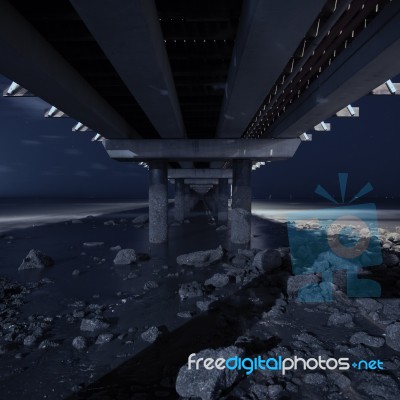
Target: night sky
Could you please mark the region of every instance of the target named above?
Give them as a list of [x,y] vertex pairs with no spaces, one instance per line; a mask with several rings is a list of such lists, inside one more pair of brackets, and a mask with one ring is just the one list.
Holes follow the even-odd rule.
[[[119,163],[110,159],[99,142],[90,142],[94,132],[75,133],[70,130],[76,121],[69,118],[44,119],[43,113],[50,106],[38,98],[0,98],[1,143],[0,152],[0,197],[73,197],[122,198],[142,199],[147,197],[147,171],[136,164]],[[400,197],[399,174],[400,124],[399,118],[400,96],[367,96],[352,106],[360,106],[360,118],[331,118],[332,132],[314,132],[312,143],[302,143],[293,160],[271,163],[252,173],[254,198],[283,198],[312,197],[316,185],[320,184],[334,194],[338,194],[337,172],[349,172],[348,194],[352,195],[367,182],[371,182],[374,188],[373,197]],[[10,84],[9,80],[0,76],[0,87],[2,91]]]

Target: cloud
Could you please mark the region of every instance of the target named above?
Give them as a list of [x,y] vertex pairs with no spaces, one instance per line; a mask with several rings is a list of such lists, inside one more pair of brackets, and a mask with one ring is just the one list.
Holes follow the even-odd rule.
[[64,152],[65,154],[73,156],[78,156],[82,155],[82,152],[80,150],[73,148],[69,148],[71,149],[66,149]]
[[27,146],[36,145],[40,145],[41,143],[40,141],[34,140],[23,139],[22,141],[21,139],[21,143],[24,145],[29,145]]

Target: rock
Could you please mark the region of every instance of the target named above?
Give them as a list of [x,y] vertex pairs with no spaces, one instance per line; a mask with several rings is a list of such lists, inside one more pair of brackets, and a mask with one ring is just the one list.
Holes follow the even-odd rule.
[[110,325],[107,323],[99,319],[94,318],[92,319],[82,319],[80,327],[80,330],[84,331],[93,332],[97,330],[107,329]]
[[85,242],[84,241],[83,246],[88,247],[100,247],[104,245],[104,242]]
[[33,335],[29,335],[25,337],[23,343],[26,346],[30,346],[34,345],[37,340],[37,336]]
[[138,225],[140,226],[145,224],[148,223],[149,219],[149,215],[147,214],[142,214],[144,215],[140,215],[133,219],[132,222],[134,225]]
[[204,292],[203,284],[202,286],[198,281],[194,281],[192,282],[184,283],[180,285],[179,291],[179,295],[181,300],[184,300],[188,298],[192,298],[199,297],[203,296]]
[[71,220],[71,224],[81,224],[84,222],[82,220],[78,219],[73,219],[75,220]]
[[114,264],[119,265],[129,265],[135,263],[137,259],[137,256],[135,250],[131,249],[121,249],[117,254],[114,260]]
[[219,248],[213,250],[199,251],[191,253],[181,255],[177,257],[177,265],[188,265],[198,267],[204,267],[210,265],[215,262],[221,260],[224,254],[223,250],[221,246],[217,247]]
[[210,305],[214,302],[211,300],[206,300],[202,301],[197,301],[196,304],[197,308],[202,311],[208,311],[210,309]]
[[18,269],[20,270],[33,269],[40,269],[51,266],[54,264],[52,258],[46,255],[40,251],[39,250],[31,249],[28,254],[23,260],[22,263]]
[[78,350],[83,350],[87,347],[87,343],[86,339],[82,336],[78,336],[73,339],[72,344],[73,347]]
[[394,232],[392,233],[388,233],[387,238],[390,241],[394,243],[399,243],[400,241],[400,233]]
[[259,252],[255,256],[253,262],[253,266],[258,267],[256,268],[261,268],[265,271],[269,271],[278,268],[282,265],[282,260],[281,255],[279,251],[274,249],[268,249]]
[[143,340],[150,343],[154,343],[162,333],[156,326],[152,326],[141,334],[141,336],[142,340]]
[[231,239],[232,243],[239,244],[244,244],[248,243],[251,236],[251,214],[249,211],[239,208],[234,208],[231,212]]
[[385,334],[386,332],[386,344],[393,349],[399,352],[400,352],[400,322],[396,322],[396,323],[390,325],[386,327]]
[[351,381],[348,377],[341,373],[332,371],[328,375],[328,377],[331,382],[336,385],[339,389],[343,390],[351,386]]
[[[214,400],[220,398],[220,394],[232,386],[238,379],[242,372],[235,369],[231,370],[226,368],[222,369],[205,369],[202,364],[198,370],[192,367],[190,370],[186,364],[180,368],[176,382],[176,390],[179,395],[186,398],[200,398],[203,400]],[[226,360],[232,357],[242,357],[245,351],[239,347],[231,346],[226,348],[212,349],[208,349],[198,352],[192,360],[211,358],[215,360],[222,357]]]
[[117,246],[110,247],[110,251],[117,251],[122,250],[122,247],[119,245],[115,245]]
[[368,399],[373,399],[398,400],[400,397],[400,392],[397,381],[388,375],[377,373],[370,371],[359,371],[357,378],[357,385],[356,389],[361,392],[366,394]]
[[55,342],[51,341],[47,339],[45,339],[40,343],[38,347],[39,349],[54,348],[59,346],[59,344]]
[[103,333],[98,336],[96,341],[95,344],[97,344],[101,345],[107,343],[111,341],[113,337],[113,334],[109,333]]
[[224,231],[228,229],[228,227],[224,225],[220,225],[220,226],[216,228],[216,231]]
[[105,221],[104,224],[106,226],[115,226],[118,224],[113,220],[107,220],[109,221]]
[[216,288],[220,288],[226,286],[229,282],[229,278],[227,275],[219,273],[216,273],[210,278],[205,281],[205,285],[209,285],[214,287]]
[[336,312],[331,315],[330,316],[328,320],[328,326],[336,326],[341,325],[352,326],[353,324],[353,319],[350,313],[344,313]]
[[177,315],[178,317],[186,319],[192,318],[193,314],[191,311],[185,311],[181,312],[178,312]]
[[396,265],[400,263],[398,262],[400,261],[398,256],[394,254],[390,253],[386,253],[383,257],[383,263],[389,267],[397,266]]
[[151,280],[151,281],[146,282],[144,285],[144,290],[149,290],[154,289],[159,287],[159,286],[156,282]]
[[385,339],[380,337],[375,337],[370,335],[365,332],[357,332],[350,337],[350,344],[356,345],[359,344],[363,344],[370,347],[378,348],[383,346],[385,342]]
[[317,386],[326,384],[326,377],[320,373],[308,373],[304,375],[303,380],[306,384],[313,385],[317,385]]
[[289,298],[293,299],[297,299],[297,297],[299,293],[299,291],[309,285],[316,284],[320,283],[320,279],[317,275],[311,274],[307,274],[305,275],[300,275],[290,276],[287,281],[287,293]]
[[359,298],[355,300],[355,303],[360,307],[367,313],[377,311],[383,308],[383,306],[377,301],[371,298]]
[[75,269],[72,271],[72,275],[75,276],[81,275],[80,274],[80,270],[79,269]]
[[234,256],[231,261],[232,265],[238,268],[242,268],[247,267],[250,261],[248,257],[243,254],[239,254],[235,256]]

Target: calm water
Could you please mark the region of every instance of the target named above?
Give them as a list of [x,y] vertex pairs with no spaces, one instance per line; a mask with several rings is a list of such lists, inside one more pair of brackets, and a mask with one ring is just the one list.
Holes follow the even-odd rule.
[[[95,216],[138,210],[147,207],[147,201],[143,200],[130,201],[126,200],[98,200],[78,199],[74,200],[52,199],[1,199],[0,204],[0,234],[15,229],[21,229],[33,226],[84,218],[90,215]],[[304,201],[278,202],[254,200],[252,208],[253,215],[262,218],[284,223],[290,218],[291,214],[303,211],[316,210],[316,217],[324,219],[324,209],[328,210],[332,207],[326,202],[308,202]],[[400,203],[392,200],[383,200],[375,203],[377,208],[377,216],[380,227],[391,230],[400,225]]]

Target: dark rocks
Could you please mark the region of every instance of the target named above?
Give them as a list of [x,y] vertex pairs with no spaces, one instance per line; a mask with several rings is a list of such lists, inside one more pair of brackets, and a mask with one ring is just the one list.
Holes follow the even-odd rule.
[[349,340],[351,344],[355,345],[359,344],[363,344],[370,347],[378,348],[383,346],[385,342],[384,338],[372,336],[368,334],[365,332],[357,332],[351,336],[350,340]]
[[211,300],[205,300],[201,301],[197,301],[196,304],[197,308],[201,311],[208,311],[210,309],[210,305],[214,302]]
[[38,348],[41,349],[54,348],[59,346],[59,343],[45,339],[39,344]]
[[75,269],[72,271],[72,275],[75,276],[81,275],[80,274],[80,270],[79,269]]
[[199,297],[203,296],[204,292],[204,288],[203,285],[196,281],[185,283],[184,283],[180,285],[179,291],[179,295],[181,300],[186,300],[184,299]]
[[151,280],[147,282],[144,285],[144,290],[146,290],[146,291],[158,288],[160,286],[154,281]]
[[33,335],[29,335],[25,337],[23,343],[26,346],[32,346],[36,343],[37,339],[37,336]]
[[149,215],[147,214],[143,214],[138,216],[132,220],[133,225],[138,226],[142,226],[148,223],[149,219]]
[[255,256],[253,262],[253,266],[258,267],[256,268],[261,268],[265,271],[269,271],[278,268],[282,265],[282,260],[281,255],[279,251],[274,249],[268,249],[259,252]]
[[219,273],[216,273],[210,278],[205,281],[205,285],[207,286],[208,285],[212,286],[216,288],[220,288],[226,286],[229,282],[229,278],[227,275]]
[[383,256],[383,263],[389,267],[392,267],[398,265],[400,261],[398,256],[394,254],[390,253],[385,253]]
[[141,339],[149,343],[153,343],[159,338],[162,333],[156,326],[152,326],[141,334]]
[[320,385],[324,385],[326,382],[326,377],[320,373],[308,373],[304,375],[303,380],[306,384],[319,386]]
[[368,397],[370,399],[398,400],[400,397],[400,392],[398,384],[395,379],[388,375],[376,373],[371,371],[363,371],[359,373],[357,382],[359,382],[356,388],[362,393],[365,393]]
[[[215,368],[210,370],[206,369],[202,365],[198,370],[192,367],[190,370],[186,364],[179,371],[176,382],[176,390],[181,397],[197,397],[203,400],[212,400],[220,398],[221,393],[229,388],[238,380],[240,371],[236,370],[222,369]],[[236,356],[240,357],[244,354],[244,350],[238,347],[232,346],[226,348],[212,349],[207,349],[197,353],[193,360],[210,358],[215,360],[219,358],[227,359]]]
[[78,336],[73,339],[72,344],[73,347],[78,350],[83,350],[87,348],[87,343],[86,339],[82,336]]
[[353,319],[352,315],[348,313],[343,313],[337,312],[330,315],[330,316],[328,320],[328,326],[335,326],[344,325],[349,327],[354,325],[353,323]]
[[299,294],[299,290],[301,290],[307,286],[308,285],[317,284],[320,282],[320,278],[316,275],[312,274],[309,274],[305,275],[300,275],[290,276],[287,281],[287,291],[288,297],[292,299],[296,299]]
[[114,246],[110,247],[110,251],[117,251],[122,250],[122,247],[119,245]]
[[114,264],[119,265],[129,265],[135,263],[137,259],[137,256],[135,250],[131,249],[121,249],[117,254],[114,260]]
[[386,336],[386,344],[393,349],[399,352],[400,352],[400,322],[396,322],[386,327],[386,332],[385,330]]
[[204,267],[210,265],[215,262],[221,260],[224,254],[223,250],[220,245],[217,249],[211,250],[199,251],[191,253],[181,255],[177,257],[177,265],[188,265],[198,267]]
[[95,344],[101,345],[110,342],[113,338],[113,334],[109,333],[103,333],[98,336],[96,341]]
[[84,331],[93,332],[99,330],[107,329],[109,326],[109,324],[99,319],[94,318],[92,319],[82,319],[80,327],[80,330]]
[[20,270],[35,269],[40,269],[51,266],[55,263],[54,262],[51,257],[48,256],[38,250],[32,249],[24,259],[22,263],[18,269]]

